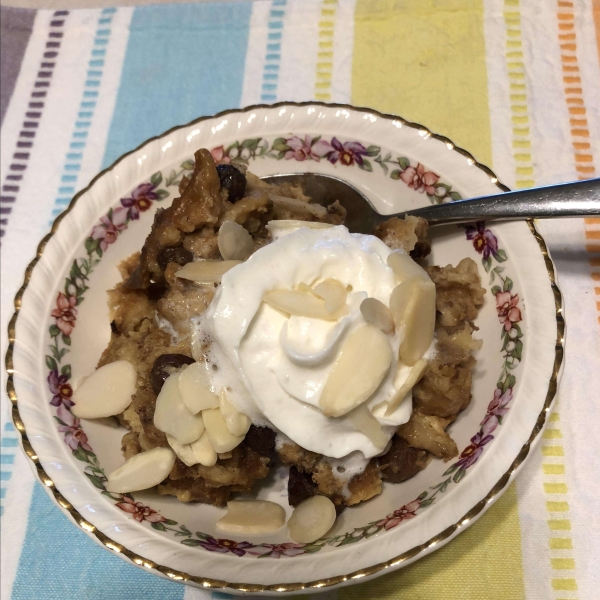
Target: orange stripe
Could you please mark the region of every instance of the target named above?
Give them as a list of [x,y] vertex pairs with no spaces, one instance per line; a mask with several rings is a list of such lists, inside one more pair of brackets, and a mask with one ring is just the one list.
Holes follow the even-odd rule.
[[[557,16],[559,32],[568,30],[569,34],[558,34],[561,55],[565,100],[568,111],[571,116],[577,115],[581,118],[570,118],[571,130],[571,141],[574,153],[575,167],[579,180],[584,180],[595,175],[594,158],[589,143],[575,138],[590,138],[586,114],[586,110],[580,76],[566,74],[579,72],[578,63],[576,33],[574,25],[574,5],[558,0],[558,8]],[[586,225],[585,236],[587,240],[600,240],[600,229],[590,229],[589,225],[600,225],[600,218],[588,218],[584,220]],[[600,0],[593,0],[593,9],[598,53],[600,58]],[[600,244],[586,244],[587,252],[600,252]],[[595,282],[600,282],[600,272],[593,271],[590,278]],[[590,266],[600,266],[600,258],[590,257]],[[600,296],[600,287],[594,287],[595,294]],[[600,301],[596,305],[600,311]]]

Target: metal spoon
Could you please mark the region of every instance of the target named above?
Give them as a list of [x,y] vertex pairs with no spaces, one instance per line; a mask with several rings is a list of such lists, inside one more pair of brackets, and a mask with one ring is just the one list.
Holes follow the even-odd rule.
[[600,179],[595,179],[528,189],[440,204],[389,215],[380,215],[365,195],[350,184],[334,176],[312,173],[275,175],[263,177],[264,181],[271,183],[282,183],[287,182],[301,186],[305,194],[321,205],[328,205],[338,199],[347,211],[345,224],[352,232],[363,233],[372,233],[375,226],[392,217],[404,218],[409,215],[425,218],[431,226],[452,223],[464,223],[482,220],[516,220],[536,218],[569,217],[581,217],[600,214]]

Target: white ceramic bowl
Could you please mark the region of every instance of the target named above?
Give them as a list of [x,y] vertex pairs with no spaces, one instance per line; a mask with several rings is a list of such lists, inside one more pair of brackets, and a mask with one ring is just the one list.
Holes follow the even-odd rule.
[[[522,222],[433,229],[432,264],[454,264],[467,255],[478,263],[487,295],[477,323],[484,346],[478,353],[470,404],[449,430],[463,453],[450,464],[437,460],[405,484],[387,484],[379,497],[344,512],[327,538],[309,545],[291,544],[284,533],[256,538],[224,540],[214,525],[223,510],[200,504],[183,504],[150,491],[123,497],[104,491],[104,474],[121,465],[120,439],[124,431],[105,423],[75,420],[68,409],[72,383],[93,370],[110,337],[106,293],[118,281],[117,262],[141,248],[157,207],[167,205],[177,194],[176,182],[188,168],[195,149],[208,146],[217,160],[244,159],[256,175],[308,171],[334,174],[364,191],[378,210],[386,214],[430,203],[505,191],[492,173],[446,139],[399,118],[349,106],[287,103],[226,112],[173,129],[143,144],[97,176],[56,221],[26,273],[24,285],[17,297],[19,310],[9,325],[12,344],[7,357],[14,420],[33,468],[49,494],[75,524],[112,552],[158,575],[198,586],[275,594],[341,585],[394,570],[440,547],[477,519],[508,485],[542,429],[555,393],[562,357],[564,330],[560,295],[545,244],[531,223]],[[286,503],[285,469],[276,469],[257,495]]]

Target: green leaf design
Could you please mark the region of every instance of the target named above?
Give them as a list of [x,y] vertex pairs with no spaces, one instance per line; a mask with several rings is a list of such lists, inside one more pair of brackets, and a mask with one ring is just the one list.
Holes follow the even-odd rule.
[[100,241],[92,238],[93,237],[88,237],[85,241],[85,245],[86,251],[89,255],[90,254],[94,253],[99,246]]
[[195,167],[195,161],[191,159],[188,159],[181,164],[181,168],[187,171],[193,170]]
[[371,163],[366,159],[363,158],[363,160],[362,164],[358,163],[357,163],[359,167],[363,170],[368,172],[372,172],[373,170]]
[[162,181],[163,177],[161,172],[159,171],[160,172],[156,172],[151,176],[150,181],[150,183],[154,186],[159,186]]
[[496,295],[501,292],[501,288],[500,287],[496,285],[497,286],[493,286],[490,291],[491,291],[491,294],[495,296]]
[[290,147],[286,144],[286,140],[282,137],[278,138],[273,142],[272,149],[278,152],[284,152],[290,149]]
[[240,145],[238,141],[235,142],[226,148],[225,153],[225,155],[229,156],[230,152],[234,149],[238,149]]
[[[384,173],[384,175],[387,175],[389,170],[386,164],[378,158],[376,161],[381,167]],[[396,179],[398,178],[397,176]]]
[[432,504],[435,500],[435,498],[431,498],[426,500],[425,500],[420,503],[420,507],[423,508],[424,508]]
[[311,146],[318,142],[322,137],[323,136],[319,135],[313,138],[312,138],[311,142]]
[[425,491],[418,496],[417,500],[422,501],[426,498],[427,498],[428,493],[429,492]]
[[466,475],[466,469],[460,468],[455,474],[453,478],[453,480],[456,484],[457,483]]
[[514,357],[520,360],[522,359],[523,344],[521,340],[517,338],[515,341],[515,348],[512,353],[513,357]]
[[347,534],[338,546],[342,546],[347,545],[358,542],[361,538],[361,536],[357,536],[355,537],[349,534]]
[[501,249],[497,251],[495,255],[495,259],[499,262],[504,262],[507,260],[507,256],[505,251]]
[[62,334],[61,338],[63,343],[67,346],[69,346],[71,345],[71,341],[70,336],[65,336],[67,335]]
[[151,527],[156,530],[162,531],[166,531],[166,529],[163,523],[164,522],[153,522],[152,524],[151,522]]
[[462,196],[458,193],[454,191],[452,191],[448,194],[452,201],[462,200]]
[[367,149],[367,155],[370,157],[374,157],[380,154],[380,147],[375,145],[370,145]]
[[256,150],[261,139],[260,137],[256,138],[253,138],[244,140],[241,145],[242,148],[251,150],[252,151]]
[[61,333],[59,328],[54,324],[49,327],[49,332],[51,337],[56,337]]
[[160,189],[156,191],[156,193],[158,197],[158,201],[164,200],[164,199],[170,195],[170,192],[164,189]]
[[57,364],[55,359],[48,355],[46,355],[45,358],[45,362],[48,369],[52,371],[53,370],[57,369]]
[[488,272],[489,272],[491,268],[492,264],[492,260],[491,257],[487,257],[482,259],[482,263],[487,273]]
[[401,170],[403,171],[410,166],[410,161],[408,158],[404,157],[398,157],[397,160]]
[[178,523],[176,521],[168,519],[162,522],[170,526],[177,525]]
[[394,180],[398,180],[400,179],[401,171],[399,170],[393,170],[390,174],[390,178]]
[[458,467],[457,463],[453,465],[451,465],[443,474],[443,476],[449,475],[453,473]]
[[67,365],[64,365],[61,369],[61,375],[66,376],[69,380],[71,377],[71,367],[68,363]]
[[181,544],[188,545],[186,546],[196,547],[201,545],[201,541],[196,539],[186,538],[188,539],[181,540]]
[[[87,455],[85,453],[81,447],[80,446],[75,450],[73,450],[72,454],[76,459],[87,463],[88,461]],[[85,474],[89,477],[87,473]]]
[[503,291],[511,291],[513,287],[513,281],[508,277],[506,277],[505,281],[504,279]]

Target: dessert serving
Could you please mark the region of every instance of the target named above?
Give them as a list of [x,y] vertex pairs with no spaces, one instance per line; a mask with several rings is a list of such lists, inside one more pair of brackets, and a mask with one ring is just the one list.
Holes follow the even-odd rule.
[[295,542],[311,542],[325,535],[341,510],[381,494],[384,483],[398,484],[420,472],[432,459],[451,460],[459,451],[446,429],[470,403],[474,352],[483,342],[473,338],[474,322],[485,295],[475,262],[466,257],[456,265],[428,266],[426,260],[430,250],[426,221],[414,218],[388,220],[370,235],[353,234],[343,226],[345,210],[335,197],[327,207],[313,203],[300,189],[286,184],[266,184],[239,165],[215,164],[212,154],[203,149],[196,152],[193,172],[182,180],[172,206],[157,211],[151,231],[140,251],[121,263],[122,282],[109,292],[111,338],[94,373],[80,382],[73,395],[73,416],[86,419],[115,416],[127,430],[121,442],[125,463],[107,477],[106,490],[121,494],[153,487],[184,502],[201,502],[229,509],[216,528],[233,533],[264,533],[284,527],[286,514],[277,503],[251,499],[254,487],[278,463],[289,469],[288,502],[297,509],[288,522],[288,533]]

